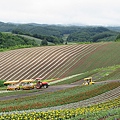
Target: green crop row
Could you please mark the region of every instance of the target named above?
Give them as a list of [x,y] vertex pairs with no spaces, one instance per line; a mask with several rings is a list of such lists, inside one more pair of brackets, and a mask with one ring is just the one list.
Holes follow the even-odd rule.
[[120,82],[113,82],[115,83],[101,84],[97,84],[89,86],[82,86],[71,88],[65,90],[57,91],[59,92],[50,93],[35,95],[31,97],[27,97],[15,99],[3,101],[0,101],[0,112],[6,111],[23,110],[37,108],[49,107],[54,106],[62,105],[70,103],[76,102],[90,98],[91,98],[98,95],[113,89],[119,86],[120,86]]
[[15,114],[15,112],[8,114],[10,113],[5,114],[7,113],[1,113],[0,120],[67,120],[65,119],[74,120],[84,120],[82,119],[87,120],[98,120],[106,118],[110,118],[110,117],[115,118],[117,118],[115,119],[120,118],[120,106],[119,108],[120,104],[120,96],[119,98],[99,104],[91,106],[84,107],[73,109],[56,110],[41,112],[37,112],[34,110],[30,112],[25,112],[27,111],[21,112],[23,113],[17,112]]

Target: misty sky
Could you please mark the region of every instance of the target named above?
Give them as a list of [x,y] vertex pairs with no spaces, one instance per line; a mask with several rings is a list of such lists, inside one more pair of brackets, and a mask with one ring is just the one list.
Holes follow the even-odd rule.
[[5,22],[24,23],[30,23],[49,24],[73,24],[92,25],[101,25],[105,26],[110,25],[119,25],[120,27],[120,4],[119,0],[0,0],[0,21]]

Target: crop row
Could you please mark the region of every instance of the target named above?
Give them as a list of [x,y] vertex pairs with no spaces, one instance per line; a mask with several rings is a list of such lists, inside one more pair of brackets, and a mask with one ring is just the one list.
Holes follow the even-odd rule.
[[[100,47],[93,52],[91,52],[91,53],[87,55],[82,59],[74,66],[69,70],[70,71],[66,73],[68,76],[72,74],[75,74],[78,70],[81,74],[81,72],[85,72],[89,70],[92,70],[98,68],[106,67],[115,65],[119,65],[120,63],[120,61],[117,59],[120,59],[120,55],[116,53],[120,52],[120,48],[119,47],[120,43],[108,43],[110,44],[105,44]],[[74,71],[71,70],[74,69]]]
[[0,53],[1,61],[0,59],[1,69],[0,79],[11,80],[16,79],[14,80],[25,79],[29,79],[39,77],[41,77],[45,79],[48,78],[56,78],[61,77],[81,60],[84,57],[94,51],[100,46],[104,44],[91,44],[87,45],[81,45],[55,46],[41,47],[35,48],[31,48],[16,50]]
[[[34,110],[31,112],[25,112],[25,111],[22,113],[18,112],[14,113],[14,112],[11,114],[7,113],[9,114],[1,114],[0,119],[1,120],[7,119],[8,120],[12,120],[10,119],[15,120],[63,120],[67,119],[76,118],[78,115],[80,120],[81,119],[87,118],[86,120],[90,119],[90,117],[91,119],[93,114],[95,119],[96,116],[96,120],[101,119],[99,118],[103,118],[107,117],[106,118],[112,115],[112,116],[114,115],[118,115],[117,118],[120,118],[118,111],[120,111],[120,107],[119,109],[120,103],[120,96],[119,98],[112,100],[108,101],[104,103],[99,104],[85,107],[81,107],[76,109],[71,109],[57,110],[41,112],[37,112]],[[113,109],[115,111],[117,108],[117,111],[112,113],[110,112],[109,111]],[[103,111],[108,111],[108,112],[109,113],[102,115]]]
[[[87,86],[71,88],[66,90],[60,91],[54,93],[50,93],[28,97],[4,101],[0,101],[0,110],[1,112],[6,111],[21,110],[37,108],[42,108],[56,106],[61,105],[59,106],[64,105],[63,107],[64,107],[68,104],[67,108],[72,106],[68,105],[71,104],[75,102],[81,102],[79,103],[73,105],[77,107],[80,106],[85,106],[89,104],[93,104],[105,101],[109,99],[112,99],[117,97],[120,96],[119,89],[120,91],[120,82],[116,82],[114,83],[110,83],[101,85]],[[113,89],[115,90],[109,92],[107,91],[111,90]],[[99,97],[95,98],[95,96],[97,96]],[[86,101],[83,101],[82,103],[82,100],[86,100]],[[101,94],[104,93],[104,96]],[[115,87],[117,89],[114,89]],[[99,96],[97,95],[101,95]],[[89,99],[87,100],[85,99]]]

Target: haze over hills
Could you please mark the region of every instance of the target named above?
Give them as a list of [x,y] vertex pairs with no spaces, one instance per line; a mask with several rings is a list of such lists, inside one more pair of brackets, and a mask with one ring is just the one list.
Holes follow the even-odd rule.
[[[69,42],[84,42],[105,41],[114,41],[118,35],[119,33],[120,27],[112,27],[94,26],[86,26],[66,25],[57,25],[39,24],[36,23],[22,24],[8,23],[0,22],[0,32],[10,32],[21,35],[26,35],[38,38],[43,40],[47,40],[47,42],[52,42],[56,44],[63,43],[63,39],[65,35],[67,35],[66,40]],[[49,39],[53,39],[52,41]]]

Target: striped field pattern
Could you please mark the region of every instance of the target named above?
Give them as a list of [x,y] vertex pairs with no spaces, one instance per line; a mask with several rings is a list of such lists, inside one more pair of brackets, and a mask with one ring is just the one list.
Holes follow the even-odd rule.
[[[94,54],[95,52],[100,50],[105,47],[110,45],[110,43],[96,43],[94,44],[90,44],[72,45],[52,46],[41,47],[29,48],[14,50],[9,51],[0,53],[0,79],[9,80],[13,80],[32,79],[30,78],[35,79],[36,77],[40,77],[44,79],[59,78],[61,78],[66,77],[70,75],[79,73],[89,70],[90,64],[93,64],[92,60],[91,62],[87,60],[87,65],[85,65],[84,61],[90,56]],[[119,64],[117,62],[117,60],[115,64]],[[99,67],[103,67],[101,66],[96,66]],[[84,66],[84,70],[83,68]]]

